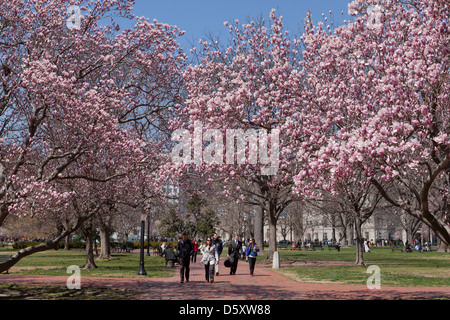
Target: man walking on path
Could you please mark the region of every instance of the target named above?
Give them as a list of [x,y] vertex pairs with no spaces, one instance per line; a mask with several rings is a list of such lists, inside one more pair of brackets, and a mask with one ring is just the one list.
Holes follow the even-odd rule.
[[219,264],[220,256],[223,250],[223,244],[222,240],[218,237],[217,233],[214,233],[212,241],[212,243],[216,248],[218,254],[218,258],[215,262],[215,270],[216,276],[219,276]]
[[190,262],[191,255],[193,254],[193,246],[192,241],[188,239],[186,232],[184,232],[183,237],[178,243],[176,251],[177,251],[177,256],[179,257],[180,261],[180,283],[184,283],[184,278],[186,278],[186,282],[189,282]]
[[239,237],[240,236],[236,235],[234,240],[231,241],[229,246],[228,249],[228,256],[231,260],[230,275],[235,275],[238,264],[239,258],[243,257],[242,256],[242,244],[240,240],[239,242]]

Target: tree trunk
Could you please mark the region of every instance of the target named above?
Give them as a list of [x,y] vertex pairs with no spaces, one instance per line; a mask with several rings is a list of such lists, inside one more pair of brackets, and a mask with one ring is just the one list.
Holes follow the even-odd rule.
[[68,234],[65,238],[65,243],[64,250],[68,251],[69,249],[70,251],[70,234]]
[[413,243],[413,236],[411,231],[410,228],[406,228],[405,230],[406,232],[406,240],[407,238],[406,242],[407,244],[412,245]]
[[110,232],[109,227],[103,224],[100,224],[100,235],[101,251],[99,257],[99,259],[103,260],[107,260],[111,259],[111,251],[110,236]]
[[[65,236],[65,243],[64,250],[70,250],[70,233]],[[65,223],[65,229],[68,230],[70,229],[69,221],[70,220],[66,218]]]
[[336,230],[334,226],[332,228],[332,239],[331,239],[333,244],[336,243]]
[[349,245],[352,245],[353,243],[354,238],[355,240],[355,230],[354,223],[350,223],[349,226],[348,230],[350,231],[349,240]]
[[261,253],[264,253],[264,207],[256,207],[255,219],[254,230],[255,237],[255,241],[258,245]]
[[97,267],[94,260],[94,256],[93,237],[93,229],[92,222],[88,222],[86,226],[82,228],[83,234],[85,235],[86,241],[86,264],[82,267],[85,269],[97,268]]
[[277,222],[276,218],[271,215],[269,217],[269,259],[271,259],[272,261],[274,251],[277,251],[276,234],[276,228]]
[[276,210],[276,200],[270,199],[268,202],[269,208],[268,212],[269,232],[269,259],[272,260],[274,252],[277,251],[277,239],[276,235],[277,231],[277,226],[278,218]]
[[356,249],[356,256],[355,265],[362,266],[364,265],[363,254],[363,246],[362,248],[363,242],[362,233],[361,229],[362,225],[361,218],[357,217],[354,224],[355,225],[355,229]]
[[450,252],[450,247],[448,245],[441,241],[438,251],[439,252]]

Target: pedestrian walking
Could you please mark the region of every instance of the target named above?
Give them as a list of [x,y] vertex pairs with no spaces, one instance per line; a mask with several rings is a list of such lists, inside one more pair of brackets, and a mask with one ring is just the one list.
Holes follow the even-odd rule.
[[230,271],[230,275],[235,275],[236,273],[239,258],[242,256],[242,244],[240,240],[239,242],[239,237],[240,236],[236,235],[234,240],[231,241],[228,247],[228,258],[230,258],[231,264]]
[[370,252],[369,243],[367,239],[365,239],[363,245],[364,243],[364,249],[366,253],[369,252]]
[[192,241],[193,247],[193,253],[191,258],[191,262],[196,262],[196,259],[198,251],[198,243],[194,237],[194,240]]
[[193,248],[192,241],[188,239],[186,231],[185,233],[184,231],[182,239],[178,242],[176,250],[177,254],[179,258],[180,266],[180,283],[184,283],[184,279],[186,279],[186,282],[189,282],[190,263],[190,259],[193,252]]
[[219,264],[220,256],[223,250],[223,244],[222,240],[218,237],[217,233],[215,233],[213,234],[212,243],[216,248],[218,254],[218,258],[215,262],[215,272],[216,276],[219,276]]
[[215,267],[215,263],[219,258],[215,245],[212,244],[212,238],[208,237],[204,246],[202,246],[202,258],[201,263],[203,263],[205,267],[205,282],[208,282],[213,283],[214,281]]
[[259,248],[256,244],[255,239],[251,239],[249,244],[247,247],[245,255],[248,262],[249,263],[250,275],[253,276],[256,262],[257,254],[259,252]]

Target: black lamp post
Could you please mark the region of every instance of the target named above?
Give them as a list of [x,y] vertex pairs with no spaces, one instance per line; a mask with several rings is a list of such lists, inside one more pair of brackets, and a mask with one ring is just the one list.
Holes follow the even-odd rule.
[[149,245],[150,239],[149,241],[150,237],[150,216],[148,213],[147,218],[147,251],[146,256],[150,256],[149,250],[150,244]]
[[139,269],[137,273],[137,275],[147,275],[147,274],[144,267],[144,247],[145,227],[145,217],[143,214],[141,217],[141,233],[140,254],[140,258]]

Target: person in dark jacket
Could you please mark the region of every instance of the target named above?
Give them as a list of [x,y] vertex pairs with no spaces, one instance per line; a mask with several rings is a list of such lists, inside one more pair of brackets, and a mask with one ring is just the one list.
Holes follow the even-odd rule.
[[183,235],[182,239],[179,241],[176,250],[178,258],[179,256],[180,268],[180,283],[184,283],[184,279],[186,278],[186,282],[189,282],[190,262],[190,258],[193,253],[193,246],[192,241],[188,239],[186,232],[184,232]]
[[234,240],[230,241],[230,243],[228,247],[228,257],[231,260],[230,275],[235,275],[236,273],[239,258],[241,258],[243,254],[242,253],[242,244],[240,240],[239,242],[239,237],[240,236],[236,235]]
[[219,276],[219,264],[220,256],[223,250],[223,244],[222,240],[218,237],[217,233],[215,233],[213,234],[212,243],[216,248],[218,255],[218,259],[216,259],[215,264],[215,272],[216,276]]

